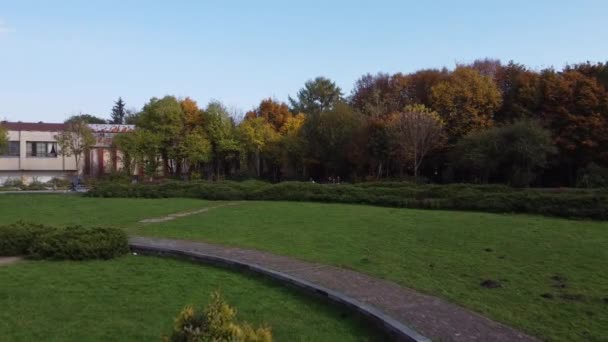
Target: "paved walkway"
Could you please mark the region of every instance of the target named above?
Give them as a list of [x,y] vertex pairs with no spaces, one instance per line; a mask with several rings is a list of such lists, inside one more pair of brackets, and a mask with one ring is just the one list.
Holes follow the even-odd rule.
[[289,283],[291,279],[299,280],[304,283],[323,288],[360,303],[387,316],[388,321],[394,320],[402,324],[405,329],[412,329],[413,340],[424,341],[424,336],[436,341],[494,341],[498,342],[533,341],[538,340],[516,330],[455,305],[434,297],[422,294],[389,281],[378,279],[361,273],[332,266],[301,261],[296,259],[253,250],[226,247],[197,242],[139,237],[130,238],[132,249],[141,250],[173,251],[175,255],[190,256],[202,256],[196,259],[218,264],[246,266],[255,271],[269,275]]

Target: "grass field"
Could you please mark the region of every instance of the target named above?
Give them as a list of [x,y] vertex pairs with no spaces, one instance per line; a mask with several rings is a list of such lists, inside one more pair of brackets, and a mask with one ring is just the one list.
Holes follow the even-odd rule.
[[123,227],[128,227],[142,219],[151,217],[160,216],[191,209],[207,207],[208,201],[193,199],[174,199],[168,200],[112,198],[103,200],[72,195],[34,194],[30,195],[22,194],[0,194],[0,223],[10,223],[22,220],[53,225],[70,225],[77,224],[93,226],[97,225]]
[[70,262],[51,262],[31,261],[0,267],[0,341],[159,341],[162,335],[171,332],[174,317],[186,304],[205,305],[211,292],[219,289],[227,302],[238,309],[238,320],[271,325],[276,341],[367,341],[380,338],[374,332],[364,328],[361,321],[340,310],[265,280],[210,267],[205,267],[187,262],[152,257],[130,256],[108,261]]
[[[176,199],[151,200],[133,199],[104,199],[24,196],[9,198],[0,197],[0,217],[10,220],[26,219],[58,224],[75,223],[67,218],[84,216],[81,224],[108,224],[126,227],[133,234],[195,240],[259,249],[309,260],[346,267],[387,279],[449,300],[544,339],[559,341],[603,341],[608,333],[608,222],[576,221],[524,215],[505,215],[465,212],[412,210],[336,204],[269,202],[243,202],[236,206],[217,208],[204,213],[163,223],[141,224],[136,222],[145,217],[157,217],[175,211],[217,205],[213,202]],[[41,212],[53,212],[52,218],[20,208],[34,203]],[[480,285],[486,280],[492,280],[501,287],[487,288]],[[102,214],[96,214],[100,207],[104,209]]]
[[[268,202],[247,202],[240,205],[215,209],[209,212],[169,222],[143,226],[133,232],[144,235],[197,240],[258,249],[309,260],[343,266],[387,279],[449,300],[548,340],[571,341],[575,340],[600,341],[608,335],[608,222],[575,221],[522,215],[503,215],[463,212],[411,210],[334,204]],[[479,286],[485,280],[497,281],[503,287],[490,289]]]

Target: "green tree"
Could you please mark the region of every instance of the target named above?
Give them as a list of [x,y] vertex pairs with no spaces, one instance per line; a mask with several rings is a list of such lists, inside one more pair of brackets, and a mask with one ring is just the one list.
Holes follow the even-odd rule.
[[120,151],[120,161],[122,162],[123,168],[124,173],[130,175],[134,174],[137,163],[138,153],[138,149],[136,137],[136,133],[132,132],[126,132],[117,135],[113,138],[112,143],[116,149]]
[[332,109],[323,112],[318,115],[308,116],[302,131],[308,142],[308,147],[307,160],[310,166],[318,165],[321,169],[318,175],[333,176],[348,176],[350,171],[349,165],[348,152],[351,143],[355,134],[360,128],[363,123],[363,116],[347,104],[343,102],[339,102],[334,105]]
[[257,176],[261,177],[261,154],[269,149],[270,145],[277,142],[279,140],[279,136],[272,125],[266,121],[264,117],[257,117],[244,120],[238,127],[239,132],[243,148],[254,155],[255,159],[255,167]]
[[432,108],[437,111],[444,121],[450,138],[454,141],[472,131],[488,128],[493,125],[494,114],[500,106],[502,101],[500,92],[497,86],[490,77],[481,75],[475,70],[465,67],[459,67],[450,74],[447,80],[441,82],[432,87],[431,92]]
[[140,114],[141,113],[134,109],[127,109],[126,112],[124,119],[124,124],[131,125],[136,125],[140,115]]
[[86,123],[87,124],[106,124],[107,122],[106,120],[89,114],[77,114],[79,115],[74,115],[65,120],[65,123],[82,122]]
[[342,101],[342,91],[334,82],[329,79],[322,77],[318,77],[313,80],[310,80],[306,82],[304,87],[298,93],[296,99],[289,97],[292,113],[303,113],[310,115],[320,114],[321,112],[331,110],[338,102]]
[[219,102],[215,101],[208,104],[203,116],[204,127],[211,142],[213,154],[213,160],[216,178],[220,177],[225,173],[221,171],[238,162],[242,147],[240,143],[234,121],[230,116],[226,108]]
[[73,121],[66,123],[66,128],[62,132],[55,136],[55,138],[59,147],[59,153],[67,157],[74,156],[76,165],[76,172],[78,176],[80,173],[80,164],[81,158],[84,153],[89,151],[91,147],[95,144],[95,139],[91,130],[85,121],[81,120],[82,121]]
[[164,149],[163,142],[164,137],[159,133],[145,129],[138,129],[133,132],[134,136],[134,142],[136,147],[135,152],[137,164],[142,165],[146,176],[151,180],[158,172],[162,159],[162,154]]
[[184,146],[186,146],[184,154],[189,166],[188,169],[190,173],[200,168],[200,164],[209,162],[212,158],[212,146],[205,131],[201,128],[198,128],[187,133],[184,138]]
[[138,118],[137,123],[138,127],[155,133],[161,140],[161,159],[163,163],[163,173],[180,174],[183,160],[183,142],[185,128],[182,108],[180,102],[173,96],[166,96],[161,99],[153,98],[144,106],[142,111]]
[[452,153],[452,159],[458,167],[468,170],[477,177],[477,181],[486,182],[490,179],[504,180],[514,186],[528,186],[533,182],[539,171],[546,167],[549,157],[555,150],[551,140],[550,132],[541,127],[537,122],[526,120],[521,120],[504,126],[471,133],[459,141]]
[[126,114],[125,105],[125,104],[121,97],[119,97],[117,101],[115,103],[112,109],[110,122],[108,123],[115,124],[124,124]]
[[301,113],[288,118],[282,127],[280,133],[281,134],[280,143],[281,160],[284,168],[288,176],[296,178],[304,174],[304,159],[309,144],[303,134],[302,128],[306,121],[306,116]]
[[7,152],[8,147],[9,143],[8,136],[8,130],[0,124],[0,155]]

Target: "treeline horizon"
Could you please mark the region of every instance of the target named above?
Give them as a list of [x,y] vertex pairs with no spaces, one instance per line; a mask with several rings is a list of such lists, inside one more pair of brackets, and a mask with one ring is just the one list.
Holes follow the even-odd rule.
[[[468,64],[457,64],[454,69],[424,69],[409,73],[393,73],[365,74],[356,81],[351,93],[347,95],[330,79],[319,77],[307,81],[297,94],[283,102],[270,98],[262,100],[257,108],[245,113],[244,118],[236,118],[217,100],[202,108],[188,97],[179,99],[173,96],[152,99],[138,112],[127,113],[124,102],[120,98],[113,109],[111,123],[130,123],[138,125],[136,131],[117,139],[117,145],[125,154],[124,161],[129,169],[141,164],[151,177],[161,166],[167,176],[212,179],[234,179],[257,178],[273,181],[290,180],[325,181],[338,178],[347,181],[402,179],[439,183],[465,182],[482,183],[502,183],[517,186],[608,186],[608,62],[571,64],[558,71],[553,68],[534,70],[511,61],[505,64],[496,59],[480,59]],[[90,120],[101,119],[84,115],[81,119]]]

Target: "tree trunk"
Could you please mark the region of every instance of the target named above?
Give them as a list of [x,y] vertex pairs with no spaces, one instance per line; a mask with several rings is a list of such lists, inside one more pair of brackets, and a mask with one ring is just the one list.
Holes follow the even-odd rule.
[[261,164],[260,151],[258,148],[255,153],[256,162],[255,160],[256,166],[256,173],[258,178],[260,178],[261,172]]

